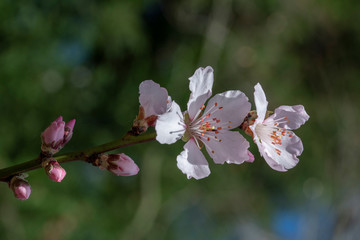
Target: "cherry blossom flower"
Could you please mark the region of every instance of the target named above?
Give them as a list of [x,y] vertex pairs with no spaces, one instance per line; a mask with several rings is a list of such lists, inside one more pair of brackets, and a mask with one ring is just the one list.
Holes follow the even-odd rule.
[[251,125],[249,127],[252,132],[253,138],[259,149],[260,153],[264,158],[270,167],[278,171],[286,171],[296,166],[299,161],[300,160],[296,157],[302,154],[303,146],[301,139],[294,134],[291,130],[297,129],[309,119],[309,116],[302,105],[288,106],[281,106],[275,109],[274,113],[265,119],[267,111],[267,107],[268,103],[264,92],[259,82],[255,87],[254,96],[257,114],[255,122]]
[[206,177],[211,173],[208,164],[200,149],[205,146],[206,150],[215,163],[219,164],[230,163],[240,164],[246,161],[253,161],[253,156],[248,150],[249,144],[239,132],[229,130],[237,127],[243,122],[244,118],[250,109],[250,104],[247,97],[240,91],[229,91],[215,95],[208,102],[207,107],[203,106],[212,94],[213,76],[213,69],[209,67],[197,69],[192,77],[189,78],[190,82],[189,88],[191,92],[186,111],[182,113],[178,104],[174,100],[169,111],[159,116],[155,127],[157,134],[156,140],[163,144],[170,144],[174,143],[181,138],[186,142],[184,149],[177,158],[177,167],[189,178],[201,179]]
[[139,89],[140,94],[139,99],[140,104],[139,113],[137,117],[134,121],[132,129],[135,135],[145,132],[149,126],[154,126],[158,116],[166,112],[170,109],[171,105],[171,98],[168,94],[167,90],[158,84],[151,80],[145,80],[140,84]]

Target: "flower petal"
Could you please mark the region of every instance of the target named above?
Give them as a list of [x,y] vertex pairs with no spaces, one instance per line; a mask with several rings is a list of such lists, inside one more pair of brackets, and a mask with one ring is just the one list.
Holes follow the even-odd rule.
[[172,103],[172,99],[171,96],[168,96],[167,100],[167,104],[166,111],[169,111],[171,107]]
[[190,82],[189,87],[191,92],[187,107],[190,119],[191,120],[193,120],[196,116],[208,98],[211,96],[212,92],[212,88],[214,79],[213,75],[213,71],[212,67],[209,66],[205,68],[199,68],[195,71],[194,75],[189,78]]
[[249,160],[248,158],[247,162],[252,162],[250,163],[254,162],[255,159],[253,155],[249,150],[248,152]]
[[204,112],[204,116],[210,113],[209,118],[214,120],[214,124],[213,125],[217,127],[221,127],[223,129],[232,129],[240,126],[243,121],[245,117],[249,112],[251,108],[251,104],[249,103],[248,99],[245,94],[240,91],[227,91],[216,95],[210,99]]
[[220,164],[224,164],[224,162],[231,163],[240,164],[246,161],[252,161],[251,157],[248,153],[248,149],[250,145],[248,141],[238,132],[232,131],[219,131],[218,133],[214,133],[212,137],[203,136],[201,139],[205,145],[208,153],[213,159],[215,163]]
[[139,87],[139,91],[140,95],[139,97],[139,101],[142,107],[144,108],[145,112],[145,118],[152,115],[158,115],[162,114],[166,112],[167,108],[168,93],[166,89],[162,87],[158,84],[151,80],[146,80],[141,83]]
[[49,127],[48,127],[42,132],[41,137],[44,144],[48,145],[52,144],[53,146],[58,145],[58,143],[62,141],[64,137],[64,133],[65,123],[62,119],[62,117],[61,116],[51,123]]
[[293,106],[281,106],[275,109],[275,111],[273,115],[272,115],[263,122],[266,123],[269,121],[273,121],[272,120],[279,123],[278,127],[282,128],[291,129],[296,129],[300,127],[302,125],[309,119],[309,115],[306,112],[303,105],[297,105]]
[[160,142],[162,144],[171,144],[175,142],[182,137],[185,131],[183,116],[179,106],[174,100],[172,103],[171,109],[167,112],[159,116],[156,122],[155,128],[157,135],[156,140]]
[[274,146],[263,141],[261,144],[258,140],[254,142],[256,142],[258,146],[260,153],[264,158],[270,167],[278,171],[286,171],[296,166],[299,161],[300,160],[296,157],[302,154],[303,149],[303,145],[300,138],[291,132],[291,137],[287,136],[283,136],[281,140],[283,144]]
[[261,83],[257,83],[254,88],[255,88],[254,97],[256,108],[257,113],[258,117],[257,119],[260,123],[261,122],[265,119],[265,117],[267,110],[268,102],[267,102],[265,94],[260,84]]
[[195,139],[190,139],[184,146],[184,151],[181,152],[177,157],[177,165],[180,170],[185,174],[186,174],[188,179],[192,178],[199,179],[207,177],[210,173],[210,169],[209,168],[208,163],[196,144],[194,140]]

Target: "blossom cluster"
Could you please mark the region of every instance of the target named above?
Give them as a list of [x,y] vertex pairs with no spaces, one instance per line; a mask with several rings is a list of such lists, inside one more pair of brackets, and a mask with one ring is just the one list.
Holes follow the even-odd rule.
[[[55,182],[60,182],[66,177],[66,172],[53,155],[57,153],[69,142],[72,137],[75,124],[75,119],[72,120],[66,123],[63,120],[62,115],[54,121],[42,132],[41,137],[42,142],[41,149],[41,153],[39,158],[41,161],[41,165],[48,177]],[[133,160],[122,152],[121,154],[104,154],[98,155],[93,159],[89,160],[93,165],[98,167],[103,170],[106,169],[116,175],[121,176],[130,176],[138,174],[139,169]],[[21,200],[25,200],[28,199],[31,193],[31,186],[25,178],[29,175],[27,174],[16,174],[9,181],[9,187],[14,193],[15,197]]]
[[238,164],[254,161],[254,155],[249,151],[250,143],[235,129],[239,128],[252,137],[258,148],[261,155],[270,167],[278,171],[286,171],[294,167],[299,161],[298,157],[303,151],[302,141],[291,131],[298,128],[308,120],[309,116],[302,105],[290,106],[279,106],[269,117],[268,104],[265,94],[260,84],[256,84],[254,96],[256,111],[251,111],[251,105],[245,94],[237,89],[217,94],[211,98],[214,79],[214,70],[209,66],[205,68],[199,68],[189,79],[190,96],[186,111],[182,111],[179,105],[168,96],[167,90],[151,80],[147,80],[140,84],[140,109],[139,114],[133,126],[140,134],[150,126],[154,126],[157,134],[156,140],[162,144],[172,144],[181,139],[185,142],[184,149],[177,157],[177,166],[189,178],[201,179],[207,177],[210,173],[209,165],[201,150],[205,148],[208,154],[216,164]]
[[[48,177],[52,180],[56,182],[61,182],[66,175],[66,171],[60,165],[53,156],[55,154],[61,150],[70,140],[72,137],[76,119],[74,119],[66,123],[63,120],[62,115],[54,121],[42,132],[41,137],[42,143],[41,148],[41,152],[39,158],[41,162],[41,165]],[[21,200],[25,200],[28,199],[31,193],[31,189],[30,185],[25,178],[29,175],[25,174],[20,174],[14,176],[10,179],[9,184],[10,189],[14,192],[15,197]]]
[[[189,178],[201,179],[209,176],[210,170],[208,162],[202,152],[204,148],[216,164],[240,164],[254,161],[254,156],[249,150],[250,144],[240,132],[241,130],[252,138],[258,149],[260,154],[271,168],[278,171],[286,171],[296,166],[303,149],[302,140],[292,132],[305,123],[310,118],[302,105],[288,106],[283,105],[277,108],[272,112],[267,110],[268,104],[264,91],[259,83],[255,85],[254,98],[256,110],[251,110],[251,104],[245,94],[239,90],[231,90],[211,96],[214,79],[214,70],[209,66],[204,68],[198,68],[189,79],[190,95],[186,110],[182,111],[180,107],[169,95],[167,90],[151,80],[143,81],[139,87],[139,113],[134,121],[131,129],[126,136],[137,136],[145,132],[150,127],[154,127],[156,132],[156,140],[162,144],[172,144],[181,139],[185,142],[184,149],[177,157],[177,167]],[[41,152],[39,158],[42,167],[49,178],[56,182],[61,182],[66,175],[66,171],[57,160],[62,158],[53,157],[72,139],[75,119],[65,123],[61,115],[47,127],[41,134]],[[117,154],[103,154],[116,148],[109,148],[86,155],[81,159],[103,170],[107,170],[118,176],[130,176],[135,175],[139,172],[139,168],[131,158],[123,153]],[[28,174],[20,173],[7,178],[8,183],[16,198],[23,200],[29,199],[31,188],[26,178]]]

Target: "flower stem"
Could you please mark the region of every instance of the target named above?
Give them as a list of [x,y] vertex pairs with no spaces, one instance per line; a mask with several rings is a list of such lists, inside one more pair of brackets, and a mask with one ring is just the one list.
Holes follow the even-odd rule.
[[[59,163],[63,163],[68,162],[80,160],[85,161],[91,156],[98,154],[104,153],[110,151],[128,146],[142,143],[155,140],[156,133],[149,133],[137,136],[133,136],[129,131],[125,136],[120,139],[107,143],[97,146],[82,150],[60,155],[54,157]],[[14,175],[22,173],[41,168],[41,160],[40,156],[32,160],[3,169],[0,169],[0,181],[7,181]]]

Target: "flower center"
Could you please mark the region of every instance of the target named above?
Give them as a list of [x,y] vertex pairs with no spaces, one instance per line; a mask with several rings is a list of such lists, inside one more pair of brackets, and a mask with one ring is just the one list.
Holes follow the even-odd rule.
[[263,142],[269,145],[274,147],[277,154],[281,156],[281,152],[280,148],[282,144],[282,139],[285,137],[293,137],[292,132],[291,132],[284,128],[280,128],[277,126],[281,123],[286,122],[281,120],[286,120],[287,122],[288,117],[283,117],[285,118],[278,119],[275,123],[275,121],[270,122],[266,124],[261,123],[256,126],[255,128],[255,132],[258,137],[260,142],[262,143]]
[[[209,141],[213,141],[222,142],[222,140],[217,135],[221,130],[226,129],[231,129],[231,121],[224,121],[214,116],[214,113],[223,109],[223,107],[219,106],[216,101],[213,105],[204,112],[203,113],[204,105],[200,108],[194,119],[191,121],[187,113],[185,113],[184,117],[184,121],[186,126],[186,130],[182,140],[186,141],[192,138],[194,139],[200,149],[203,145],[203,142]],[[212,153],[215,152],[211,149]]]

